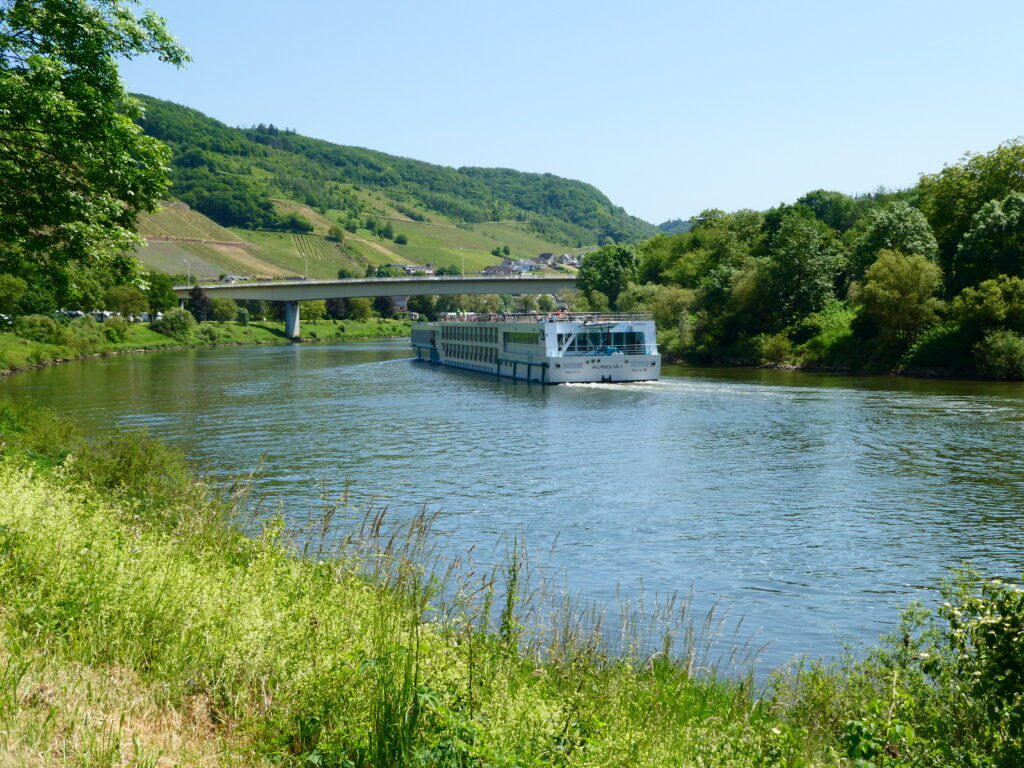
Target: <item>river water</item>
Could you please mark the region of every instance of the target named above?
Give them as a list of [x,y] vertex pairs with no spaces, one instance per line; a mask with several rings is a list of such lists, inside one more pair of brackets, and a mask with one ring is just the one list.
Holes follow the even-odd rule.
[[759,668],[771,668],[799,654],[834,656],[845,641],[872,641],[895,625],[898,607],[916,598],[930,600],[950,568],[968,559],[992,577],[1019,578],[1024,559],[1024,384],[953,382],[666,366],[659,383],[543,387],[413,363],[405,341],[360,344],[302,345],[168,352],[76,362],[19,374],[0,382],[0,393],[53,406],[72,417],[87,434],[141,428],[178,446],[217,476],[246,474],[259,467],[253,490],[300,513],[347,487],[355,500],[387,504],[395,518],[410,518],[426,506],[439,515],[434,529],[452,552],[474,547],[476,559],[501,558],[508,536],[518,536],[577,598],[608,605],[627,598],[690,592],[698,613],[716,602],[767,646]]

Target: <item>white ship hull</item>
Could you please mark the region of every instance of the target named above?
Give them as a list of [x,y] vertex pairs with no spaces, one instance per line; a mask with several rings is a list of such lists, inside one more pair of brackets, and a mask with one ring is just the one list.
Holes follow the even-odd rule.
[[415,323],[413,327],[412,345],[419,360],[517,380],[547,384],[651,381],[660,378],[661,358],[657,351],[653,321],[632,316],[519,316],[509,319],[456,316],[436,322]]

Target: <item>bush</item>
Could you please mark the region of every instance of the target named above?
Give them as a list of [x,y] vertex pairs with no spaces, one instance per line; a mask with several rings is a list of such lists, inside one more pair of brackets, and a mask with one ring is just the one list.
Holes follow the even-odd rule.
[[45,344],[62,344],[62,327],[52,318],[44,315],[32,314],[16,318],[14,322],[14,328],[16,335],[29,340]]
[[791,359],[793,354],[793,345],[787,335],[781,333],[772,335],[762,334],[755,338],[756,352],[760,365],[779,365],[788,363]]
[[102,326],[92,316],[86,315],[72,320],[62,330],[62,343],[79,356],[94,352],[104,340],[104,332]]
[[121,343],[125,340],[129,327],[129,323],[122,317],[112,316],[114,317],[107,318],[103,325],[103,332],[109,342],[116,343]]
[[1008,330],[995,330],[986,334],[981,342],[974,346],[974,352],[980,372],[997,379],[1024,379],[1024,336]]
[[191,330],[196,325],[195,318],[187,309],[173,308],[164,313],[163,317],[149,326],[152,330],[180,341],[188,341],[191,336]]
[[208,323],[201,323],[197,329],[197,335],[201,341],[212,343],[218,343],[222,341],[225,335],[223,331],[215,325]]
[[210,298],[211,310],[211,319],[218,322],[224,322],[233,320],[237,317],[239,309],[237,304],[233,299],[218,297]]
[[241,306],[238,310],[236,317],[236,321],[242,326],[248,325],[251,319],[251,314],[247,308]]

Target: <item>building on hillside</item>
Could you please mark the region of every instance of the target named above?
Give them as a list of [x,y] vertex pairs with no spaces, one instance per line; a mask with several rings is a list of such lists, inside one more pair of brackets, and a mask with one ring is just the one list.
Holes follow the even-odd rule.
[[514,276],[520,274],[520,270],[502,263],[501,265],[491,265],[482,270],[481,274],[488,276]]

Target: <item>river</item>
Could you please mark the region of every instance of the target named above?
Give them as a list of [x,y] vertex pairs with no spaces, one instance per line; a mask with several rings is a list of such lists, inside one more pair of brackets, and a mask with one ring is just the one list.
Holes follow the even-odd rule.
[[219,478],[258,470],[253,491],[300,514],[347,487],[356,501],[386,504],[395,518],[412,517],[425,506],[438,513],[435,531],[453,552],[473,547],[479,560],[500,557],[509,536],[522,536],[534,557],[580,598],[608,606],[619,600],[691,592],[698,613],[716,602],[764,644],[760,668],[771,668],[801,654],[833,657],[845,641],[870,642],[895,625],[898,607],[916,598],[930,600],[952,567],[968,559],[992,577],[1020,578],[1024,558],[1024,384],[929,381],[890,377],[862,378],[774,371],[665,367],[661,382],[630,385],[533,386],[411,362],[406,341],[189,350],[80,361],[18,374],[0,382],[0,393],[54,406],[91,434],[141,428],[176,445]]

